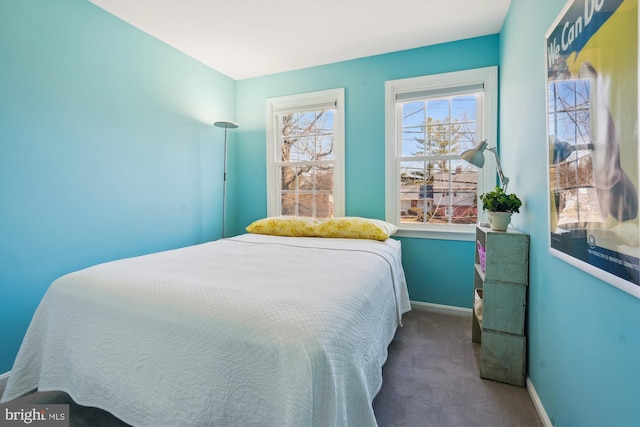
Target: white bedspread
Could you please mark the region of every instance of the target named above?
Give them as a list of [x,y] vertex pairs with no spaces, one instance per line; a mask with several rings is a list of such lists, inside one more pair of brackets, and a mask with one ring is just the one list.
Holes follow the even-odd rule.
[[410,309],[398,242],[390,239],[385,242],[365,240],[273,237],[260,235],[243,235],[230,239],[102,264],[64,276],[53,283],[37,309],[14,364],[2,401],[7,401],[36,389],[66,391],[79,404],[103,408],[133,426],[376,426],[371,403],[382,384],[381,368],[402,314]]

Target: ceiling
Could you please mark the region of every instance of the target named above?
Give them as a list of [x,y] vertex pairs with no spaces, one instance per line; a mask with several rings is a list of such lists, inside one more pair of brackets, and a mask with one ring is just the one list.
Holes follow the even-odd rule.
[[292,70],[496,33],[500,31],[511,0],[88,0],[134,26],[235,80],[239,80]]

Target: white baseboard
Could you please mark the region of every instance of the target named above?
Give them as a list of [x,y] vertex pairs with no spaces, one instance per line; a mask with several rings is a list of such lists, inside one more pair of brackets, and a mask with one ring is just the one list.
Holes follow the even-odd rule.
[[528,376],[526,379],[526,387],[529,394],[531,398],[535,408],[542,422],[545,427],[553,427],[553,424],[539,398],[532,382]]
[[454,306],[437,304],[418,301],[411,301],[411,306],[415,309],[431,311],[457,315],[470,316],[473,309]]
[[9,377],[10,375],[10,371],[9,371],[7,372],[6,372],[2,374],[0,374],[0,381],[2,381]]

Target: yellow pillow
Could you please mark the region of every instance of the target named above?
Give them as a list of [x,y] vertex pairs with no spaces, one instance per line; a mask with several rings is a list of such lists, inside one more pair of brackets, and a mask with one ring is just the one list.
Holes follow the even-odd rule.
[[368,239],[384,241],[390,236],[397,231],[397,227],[394,225],[381,220],[358,217],[336,217],[338,218],[329,219],[321,223],[316,226],[316,233],[318,237]]
[[317,221],[311,218],[295,217],[270,217],[255,221],[246,228],[247,233],[260,234],[295,237],[316,237],[315,228]]

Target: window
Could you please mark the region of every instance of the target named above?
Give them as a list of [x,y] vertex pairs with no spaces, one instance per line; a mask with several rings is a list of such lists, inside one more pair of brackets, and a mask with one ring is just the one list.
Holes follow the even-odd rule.
[[267,160],[268,216],[294,216],[318,218],[328,218],[344,215],[344,89],[331,90],[267,99]]
[[497,67],[483,68],[386,82],[386,220],[397,225],[401,236],[433,237],[465,240],[472,239],[475,225],[478,221],[478,195],[495,186],[495,160],[485,154],[485,167],[480,170],[459,158],[460,154],[486,138],[491,146],[495,146],[497,121]]

